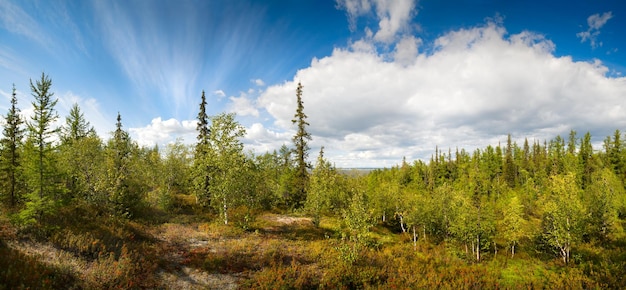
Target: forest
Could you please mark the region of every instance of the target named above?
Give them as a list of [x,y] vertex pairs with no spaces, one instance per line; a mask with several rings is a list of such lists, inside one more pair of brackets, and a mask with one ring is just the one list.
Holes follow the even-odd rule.
[[[263,154],[248,153],[241,142],[246,130],[231,112],[208,117],[204,91],[198,101],[197,140],[190,146],[181,140],[163,147],[140,147],[124,129],[122,116],[117,115],[115,131],[105,140],[97,134],[77,105],[73,106],[60,129],[52,125],[59,119],[51,79],[46,74],[30,82],[31,100],[18,100],[14,86],[9,111],[4,112],[0,151],[0,289],[100,289],[104,288],[227,289],[522,289],[626,289],[626,148],[619,130],[604,139],[601,148],[593,148],[590,132],[582,135],[573,130],[566,137],[556,136],[551,140],[529,140],[517,145],[510,134],[504,143],[468,151],[461,148],[436,149],[430,160],[400,160],[397,166],[366,171],[337,169],[321,150],[310,155],[310,140],[301,84],[295,92],[293,143]],[[17,102],[32,102],[33,115],[23,116]]]

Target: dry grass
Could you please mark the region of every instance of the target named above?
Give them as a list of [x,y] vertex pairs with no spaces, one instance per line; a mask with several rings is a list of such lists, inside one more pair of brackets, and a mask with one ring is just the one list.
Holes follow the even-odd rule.
[[[508,268],[499,261],[471,263],[450,253],[446,245],[421,242],[415,248],[408,238],[374,227],[371,238],[376,246],[341,240],[337,219],[324,218],[319,228],[314,226],[309,218],[274,214],[259,215],[248,231],[218,223],[197,222],[169,223],[144,225],[133,222],[98,218],[78,229],[76,225],[68,225],[61,230],[65,236],[53,235],[52,239],[26,239],[6,222],[0,221],[0,253],[14,259],[7,264],[0,264],[14,273],[0,273],[0,278],[22,279],[11,285],[0,280],[0,287],[53,289],[61,287],[95,289],[114,288],[217,289],[255,288],[260,289],[305,289],[328,288],[332,289],[413,288],[459,288],[463,289],[535,287],[570,288],[599,286],[581,271],[575,268],[558,271],[546,267],[539,276],[522,267],[513,267],[516,261],[510,261]],[[536,260],[537,265],[544,265],[545,261]],[[76,223],[88,223],[87,218]]]

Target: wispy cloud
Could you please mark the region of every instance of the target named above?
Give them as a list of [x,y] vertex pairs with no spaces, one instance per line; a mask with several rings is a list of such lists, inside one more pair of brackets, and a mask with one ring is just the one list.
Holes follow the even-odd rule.
[[587,22],[589,28],[585,31],[580,32],[576,34],[578,38],[580,38],[582,43],[589,41],[592,48],[597,48],[602,46],[603,44],[602,42],[598,42],[598,37],[600,34],[600,30],[613,16],[612,12],[610,11],[602,14],[594,14],[588,17]]
[[8,0],[0,0],[0,25],[6,30],[12,33],[18,34],[28,38],[36,42],[45,47],[52,41],[44,32],[40,24],[28,13],[24,9]]
[[[195,19],[196,12],[189,6],[182,5],[169,7],[172,14],[159,15],[153,6],[147,2],[135,2],[137,6],[128,5],[122,6],[117,2],[96,1],[94,9],[97,17],[97,22],[104,38],[104,43],[125,74],[133,83],[146,102],[150,97],[153,104],[162,102],[178,111],[184,107],[199,94],[196,88],[196,83],[203,66],[202,59],[203,46],[197,36],[201,34],[197,30]],[[168,21],[168,17],[177,20],[174,22]]]

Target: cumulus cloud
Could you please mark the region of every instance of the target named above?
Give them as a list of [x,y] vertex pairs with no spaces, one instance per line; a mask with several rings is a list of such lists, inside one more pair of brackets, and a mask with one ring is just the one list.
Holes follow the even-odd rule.
[[139,145],[144,146],[150,146],[167,144],[167,143],[172,142],[178,138],[182,138],[184,141],[189,142],[195,138],[195,131],[197,123],[195,120],[186,120],[180,121],[173,118],[166,120],[162,120],[161,116],[152,120],[150,124],[144,127],[136,128],[130,128],[129,131],[133,139],[136,140]]
[[426,53],[418,51],[419,39],[405,38],[396,48],[393,61],[374,51],[336,48],[330,56],[313,60],[308,68],[298,71],[293,81],[268,87],[256,102],[275,119],[274,125],[284,130],[292,130],[291,120],[295,109],[295,85],[300,81],[304,86],[303,101],[315,143],[337,149],[333,156],[328,156],[340,166],[387,166],[397,163],[402,157],[428,159],[435,146],[471,149],[504,141],[509,133],[518,138],[528,137],[540,141],[552,138],[558,134],[566,135],[571,128],[583,132],[589,130],[595,136],[602,138],[617,128],[626,127],[626,110],[622,98],[626,93],[626,78],[612,78],[607,76],[608,70],[600,61],[588,62],[574,61],[569,57],[554,56],[555,44],[541,35],[530,32],[509,35],[501,24],[490,22],[477,27],[452,31],[427,44],[433,48]]
[[613,16],[611,11],[601,14],[603,15],[597,14],[593,14],[587,18],[588,30],[577,33],[577,37],[581,39],[581,43],[589,41],[592,48],[596,48],[602,46],[602,42],[598,42],[597,39],[600,34],[600,30]]

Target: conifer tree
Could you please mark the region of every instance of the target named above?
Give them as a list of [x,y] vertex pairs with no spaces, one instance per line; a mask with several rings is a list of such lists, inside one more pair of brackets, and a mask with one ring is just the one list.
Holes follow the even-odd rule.
[[518,170],[517,166],[514,162],[514,155],[513,157],[514,145],[511,139],[510,133],[507,138],[507,143],[505,153],[505,157],[504,161],[503,168],[504,177],[506,181],[511,188],[515,187],[517,179]]
[[297,125],[297,133],[294,135],[293,140],[295,146],[296,170],[295,172],[294,189],[289,199],[290,201],[290,205],[294,208],[300,208],[303,204],[306,198],[307,190],[309,179],[309,175],[308,171],[311,167],[307,160],[309,147],[307,142],[311,140],[311,134],[305,129],[310,124],[306,121],[307,116],[304,112],[304,108],[302,98],[302,92],[303,86],[299,82],[296,90],[297,104],[297,108],[292,123]]
[[200,107],[199,108],[197,128],[198,134],[197,138],[198,142],[196,146],[196,151],[200,150],[204,151],[208,145],[209,141],[208,142],[210,132],[208,124],[209,118],[206,112],[206,106],[207,104],[204,90],[202,91]]
[[15,206],[19,198],[16,185],[17,185],[21,155],[19,150],[22,143],[24,132],[22,125],[24,122],[20,115],[20,110],[17,106],[17,98],[15,86],[13,87],[11,102],[11,106],[5,117],[4,117],[6,124],[3,131],[3,137],[0,143],[2,146],[2,151],[0,154],[0,163],[2,167],[3,177],[7,183],[4,190],[8,193],[10,206]]
[[192,172],[193,172],[193,184],[197,201],[201,204],[206,206],[210,204],[210,183],[209,166],[207,156],[210,146],[209,139],[210,131],[208,123],[209,123],[209,118],[206,112],[206,106],[207,104],[204,90],[203,92],[202,90],[201,101],[197,118],[198,120],[196,129],[198,133]]
[[122,129],[121,115],[118,111],[116,129],[113,133],[113,138],[109,140],[106,149],[107,183],[109,195],[109,200],[117,214],[129,218],[132,214],[132,207],[135,206],[138,200],[138,193],[129,190],[130,186],[129,182],[130,168],[131,142],[128,133]]
[[66,118],[66,125],[61,128],[61,143],[68,144],[79,140],[91,134],[95,134],[95,129],[91,127],[89,122],[85,120],[84,114],[81,112],[80,108],[77,103],[74,103],[70,109],[69,114]]
[[66,124],[61,128],[60,137],[61,143],[60,148],[62,168],[66,178],[66,184],[70,193],[73,197],[80,195],[87,198],[95,192],[95,176],[97,169],[102,163],[102,142],[95,132],[95,130],[85,118],[78,105],[75,103],[70,110],[69,114],[66,118]]
[[35,99],[32,103],[34,111],[30,122],[27,122],[29,135],[28,140],[28,146],[30,152],[31,164],[28,176],[30,188],[33,191],[29,194],[26,208],[19,214],[26,223],[40,221],[44,213],[54,209],[53,204],[59,200],[59,194],[62,190],[56,183],[55,177],[56,171],[56,164],[52,154],[53,153],[52,136],[58,132],[58,129],[51,127],[58,117],[54,108],[58,100],[52,100],[53,94],[50,90],[52,82],[43,72],[41,79],[36,81],[34,85],[31,79],[30,83],[32,94]]

